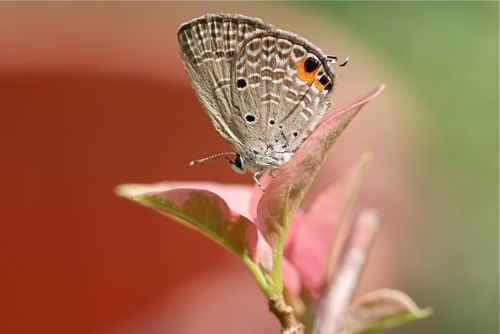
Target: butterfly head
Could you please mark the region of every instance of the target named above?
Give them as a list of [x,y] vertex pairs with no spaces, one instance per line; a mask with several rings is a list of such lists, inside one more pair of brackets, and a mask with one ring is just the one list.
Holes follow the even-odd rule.
[[234,160],[235,161],[227,159],[232,169],[236,172],[240,174],[244,174],[246,173],[248,169],[246,165],[245,160],[243,157],[238,154],[237,153]]

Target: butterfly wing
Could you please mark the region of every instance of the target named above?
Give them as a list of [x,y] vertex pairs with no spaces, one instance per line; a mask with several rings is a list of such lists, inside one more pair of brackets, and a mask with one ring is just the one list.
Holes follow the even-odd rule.
[[241,45],[249,36],[257,31],[262,31],[271,27],[258,19],[232,14],[208,14],[185,23],[178,28],[178,39],[180,51],[186,72],[191,82],[194,91],[215,128],[224,139],[234,147],[240,147],[241,129],[235,123],[235,116],[231,96],[230,74],[238,50]]
[[255,154],[255,160],[274,165],[278,165],[288,160],[282,157],[295,151],[310,134],[330,105],[329,97],[334,85],[335,75],[323,52],[306,40],[294,34],[276,29],[255,33],[248,38],[239,50],[231,80],[236,89],[233,89],[233,105],[237,106],[243,122],[239,127],[248,128],[240,139],[244,147],[251,147],[250,151],[242,153],[251,156]]

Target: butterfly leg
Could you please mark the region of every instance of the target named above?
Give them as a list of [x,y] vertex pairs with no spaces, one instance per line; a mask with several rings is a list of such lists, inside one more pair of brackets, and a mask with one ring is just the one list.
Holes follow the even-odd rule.
[[281,168],[274,166],[269,167],[272,169],[270,171],[269,174],[273,179],[277,176],[276,175],[275,173]]
[[[267,168],[270,170],[269,174],[273,179],[276,177],[275,172],[280,169],[280,167],[272,164],[261,162],[257,163],[265,168]],[[263,173],[262,171],[258,173],[258,179]]]
[[259,179],[262,174],[262,172],[260,171],[258,172],[256,172],[252,174],[252,176],[254,180],[259,187],[262,191],[263,192],[265,192],[265,190],[262,185],[259,181]]

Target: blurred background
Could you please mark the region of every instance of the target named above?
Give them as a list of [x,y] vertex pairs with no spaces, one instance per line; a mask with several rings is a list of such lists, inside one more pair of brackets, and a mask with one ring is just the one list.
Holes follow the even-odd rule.
[[352,165],[366,149],[375,154],[357,209],[373,206],[382,212],[383,226],[361,286],[361,292],[382,287],[398,288],[410,294],[420,306],[435,308],[432,318],[389,331],[393,333],[498,333],[498,202],[498,105],[499,43],[497,2],[422,2],[152,3],[25,3],[1,2],[0,7],[0,287],[0,333],[149,334],[172,333],[278,333],[278,322],[268,313],[264,298],[241,263],[210,240],[153,212],[112,194],[117,183],[193,180],[251,184],[251,177],[234,174],[222,161],[189,168],[188,161],[227,149],[198,104],[184,73],[177,47],[176,30],[181,23],[210,11],[247,14],[302,35],[328,53],[351,58],[349,65],[338,69],[338,87],[332,102],[336,108],[386,82],[388,88],[355,119],[339,142],[312,190],[313,194]]

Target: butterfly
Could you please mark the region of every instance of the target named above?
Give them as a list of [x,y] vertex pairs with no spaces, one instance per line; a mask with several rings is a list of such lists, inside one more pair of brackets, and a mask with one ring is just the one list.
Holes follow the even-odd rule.
[[234,151],[216,154],[206,158],[192,161],[191,165],[224,156],[234,171],[242,174],[250,171],[256,183],[264,191],[259,179],[265,170],[275,171],[291,159],[294,153],[310,135],[330,105],[329,97],[335,85],[335,73],[332,67],[337,61],[337,56],[328,56],[306,39],[290,32],[279,29],[258,19],[234,14],[207,14],[180,25],[178,32],[178,43],[185,70],[197,97],[216,130]]

